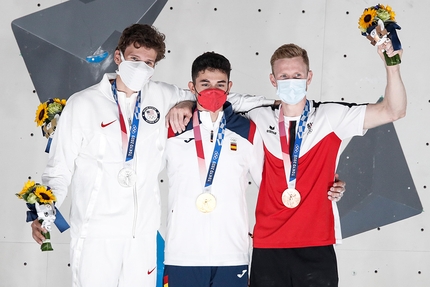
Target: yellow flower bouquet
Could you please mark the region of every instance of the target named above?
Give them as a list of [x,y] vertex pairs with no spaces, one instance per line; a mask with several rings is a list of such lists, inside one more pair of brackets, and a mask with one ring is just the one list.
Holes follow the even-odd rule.
[[[391,40],[394,50],[401,50],[401,44],[396,31],[402,28],[396,23],[395,18],[396,14],[389,5],[385,6],[381,4],[377,4],[377,5],[366,8],[359,19],[358,26],[363,36],[367,37],[370,41],[372,45],[379,45],[387,41],[387,38]],[[396,55],[390,58],[384,51],[384,55],[387,65],[390,66],[400,64],[401,60],[399,55]]]
[[66,104],[66,100],[62,99],[54,98],[40,104],[36,110],[36,114],[35,121],[38,127],[41,126],[42,130],[42,135],[48,138],[48,143],[45,151],[49,152],[50,145],[52,140],[52,137],[54,133],[61,114]]
[[27,221],[32,221],[38,218],[42,225],[47,231],[46,233],[41,233],[44,235],[45,239],[41,246],[41,251],[52,251],[53,249],[51,244],[50,239],[51,224],[55,222],[56,216],[56,210],[54,206],[56,199],[50,188],[46,186],[36,183],[33,181],[28,180],[25,184],[21,192],[17,193],[16,196],[26,202],[27,206],[30,210],[27,213]]

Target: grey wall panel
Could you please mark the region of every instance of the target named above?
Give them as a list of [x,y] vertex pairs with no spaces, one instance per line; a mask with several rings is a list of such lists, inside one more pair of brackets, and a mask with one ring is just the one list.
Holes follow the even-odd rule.
[[[109,0],[102,0],[86,1],[72,0],[17,19],[12,22],[12,28],[28,70],[41,102],[45,101],[50,98],[58,97],[67,98],[73,93],[92,85],[99,81],[105,72],[114,72],[116,68],[113,58],[113,53],[117,45],[120,34],[124,28],[134,23],[143,23],[152,24],[160,12],[167,0],[125,0],[121,1]],[[100,62],[88,61],[86,57],[102,55],[104,51],[109,54]]]
[[338,205],[341,219],[343,237],[347,237],[407,218],[421,213],[423,208],[400,144],[394,125],[390,123],[367,131],[366,135],[362,137],[354,137],[349,143],[341,155],[337,171],[340,177],[348,183],[348,191]]

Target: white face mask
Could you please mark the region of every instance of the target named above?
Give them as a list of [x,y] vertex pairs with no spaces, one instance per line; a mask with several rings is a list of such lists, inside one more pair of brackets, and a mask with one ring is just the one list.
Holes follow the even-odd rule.
[[306,85],[307,79],[288,79],[286,80],[277,80],[277,96],[284,102],[291,105],[294,105],[298,103],[305,97],[306,93]]
[[133,91],[140,91],[149,80],[154,73],[154,68],[148,66],[145,62],[141,61],[126,61],[123,55],[120,51],[121,58],[121,62],[118,67],[117,73],[121,78],[122,82],[130,89]]

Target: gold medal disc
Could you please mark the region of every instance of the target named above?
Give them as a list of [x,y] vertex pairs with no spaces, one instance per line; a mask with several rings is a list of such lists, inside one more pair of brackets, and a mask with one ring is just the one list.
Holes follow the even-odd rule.
[[196,206],[199,211],[203,213],[209,213],[213,211],[215,209],[216,205],[216,199],[211,193],[205,192],[198,196],[196,202]]

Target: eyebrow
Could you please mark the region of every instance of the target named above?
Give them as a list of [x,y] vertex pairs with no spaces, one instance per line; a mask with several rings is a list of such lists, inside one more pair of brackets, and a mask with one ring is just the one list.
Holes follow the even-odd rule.
[[135,54],[131,53],[133,54],[131,54],[127,57],[132,57],[137,58],[142,61],[147,62],[153,63],[154,64],[155,62],[156,61],[151,59],[143,60],[139,55]]
[[[210,83],[210,80],[206,79],[203,79],[198,82],[202,83]],[[227,81],[223,80],[218,81],[216,82],[217,84],[222,83],[227,83]]]
[[139,58],[140,60],[140,58],[139,55],[131,53],[131,54],[128,55],[128,57],[130,57]]

